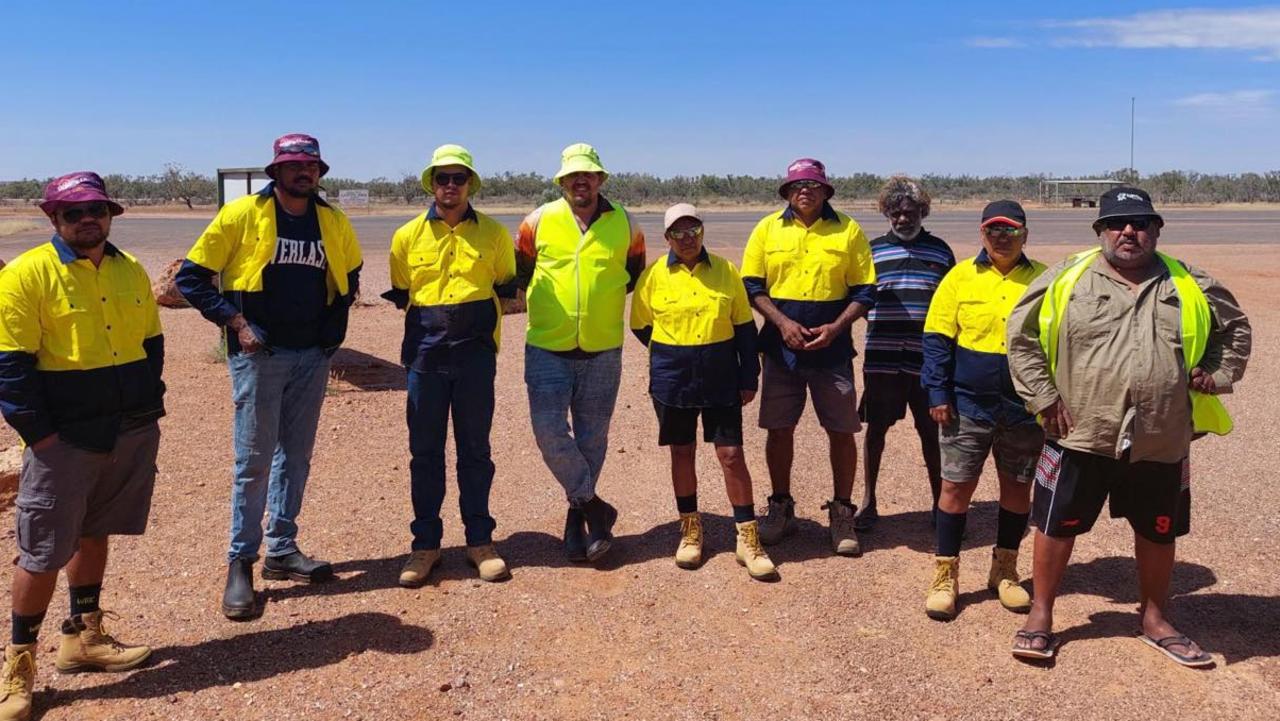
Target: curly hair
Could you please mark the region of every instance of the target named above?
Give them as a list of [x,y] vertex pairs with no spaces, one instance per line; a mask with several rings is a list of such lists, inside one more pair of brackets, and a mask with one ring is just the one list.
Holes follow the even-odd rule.
[[918,181],[904,175],[894,175],[888,179],[881,189],[878,199],[878,205],[879,211],[882,215],[891,209],[895,208],[904,201],[908,201],[920,208],[922,217],[928,217],[931,206],[931,197]]

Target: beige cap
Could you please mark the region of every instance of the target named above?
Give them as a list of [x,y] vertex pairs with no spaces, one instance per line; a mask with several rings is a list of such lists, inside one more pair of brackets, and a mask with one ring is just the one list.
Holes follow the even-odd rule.
[[672,206],[665,211],[664,218],[664,233],[671,228],[674,223],[680,219],[686,217],[694,218],[701,222],[702,219],[697,209],[692,204],[686,203],[679,203]]

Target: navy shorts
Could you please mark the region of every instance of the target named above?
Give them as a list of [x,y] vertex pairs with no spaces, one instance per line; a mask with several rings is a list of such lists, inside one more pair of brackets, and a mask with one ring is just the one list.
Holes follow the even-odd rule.
[[1189,459],[1174,463],[1144,461],[1130,462],[1127,457],[1117,459],[1061,447],[1053,442],[1046,442],[1036,468],[1032,523],[1049,537],[1071,537],[1089,532],[1109,497],[1111,518],[1126,518],[1136,533],[1155,543],[1168,544],[1190,531]]
[[700,415],[703,423],[703,440],[718,446],[743,446],[742,406],[693,408],[669,406],[654,399],[653,403],[659,424],[659,446],[695,444],[697,437],[697,423]]

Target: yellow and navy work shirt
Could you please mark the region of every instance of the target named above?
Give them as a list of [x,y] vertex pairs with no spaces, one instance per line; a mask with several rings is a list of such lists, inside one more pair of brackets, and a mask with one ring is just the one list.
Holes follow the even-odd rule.
[[500,341],[501,297],[514,297],[516,292],[514,250],[510,234],[501,223],[469,207],[459,225],[451,227],[441,218],[434,203],[429,210],[400,227],[393,236],[390,254],[390,278],[393,289],[382,295],[402,309],[407,308],[400,361],[407,367],[421,371],[432,366],[441,350],[478,342],[496,352]]
[[960,262],[943,279],[933,296],[924,327],[924,361],[920,381],[928,393],[930,406],[952,404],[960,415],[985,422],[1009,425],[1035,421],[1013,386],[1006,352],[1006,326],[1011,313],[1031,282],[1044,272],[1045,265],[1022,256],[1013,270],[1004,276],[992,264],[984,247],[977,256]]
[[[805,226],[790,207],[767,216],[760,221],[750,235],[743,256],[742,274],[749,296],[767,295],[784,315],[810,329],[836,320],[853,301],[870,308],[875,304],[876,275],[868,240],[859,225],[849,217],[824,203],[821,215],[811,226]],[[826,348],[809,351],[793,351],[785,345],[776,326],[766,320],[760,334],[760,349],[791,367],[834,367],[848,364],[854,356],[851,331],[847,329]]]
[[[324,266],[324,304],[319,317],[307,319],[319,327],[308,333],[305,347],[320,347],[332,353],[345,338],[350,307],[358,293],[362,258],[356,235],[347,216],[317,196],[310,207],[319,226],[319,248],[282,235],[290,229],[280,227],[273,182],[257,193],[239,198],[225,205],[194,244],[174,281],[186,300],[208,320],[223,326],[241,312],[265,347],[297,347],[296,337],[286,329],[289,321],[300,318],[298,305],[290,302],[284,307],[277,300],[293,292],[308,293],[316,287],[307,273],[281,273],[277,265],[294,264]],[[228,354],[240,352],[236,333],[227,333]],[[285,288],[267,286],[283,282]],[[214,277],[220,277],[221,291]]]
[[639,278],[632,301],[630,324],[633,333],[650,348],[650,393],[656,401],[675,407],[723,407],[740,405],[740,390],[756,390],[759,364],[756,346],[756,327],[743,282],[736,268],[727,260],[704,250],[692,270],[671,251],[646,269]]
[[107,242],[103,259],[97,268],[55,235],[51,241],[25,252],[0,271],[0,411],[28,445],[55,433],[75,446],[103,453],[112,450],[121,428],[150,422],[164,415],[162,374],[164,357],[163,336],[149,278],[137,260]]

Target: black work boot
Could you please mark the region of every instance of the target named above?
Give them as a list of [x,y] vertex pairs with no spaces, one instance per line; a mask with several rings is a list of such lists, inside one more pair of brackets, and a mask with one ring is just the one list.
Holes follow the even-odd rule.
[[564,542],[567,559],[573,562],[585,562],[587,558],[587,544],[584,515],[581,509],[570,506],[566,517],[564,535]]
[[253,560],[244,558],[237,558],[229,563],[227,578],[222,603],[222,611],[225,617],[234,620],[241,620],[254,617],[257,612],[252,577]]
[[617,519],[618,513],[616,509],[598,496],[594,496],[581,508],[587,523],[588,532],[586,556],[588,561],[594,562],[603,556],[610,548],[613,540],[612,529]]
[[306,582],[319,582],[331,579],[334,576],[332,566],[329,562],[313,560],[299,550],[283,556],[273,557],[269,556],[265,559],[262,571],[262,578],[270,580],[283,580],[287,579]]

